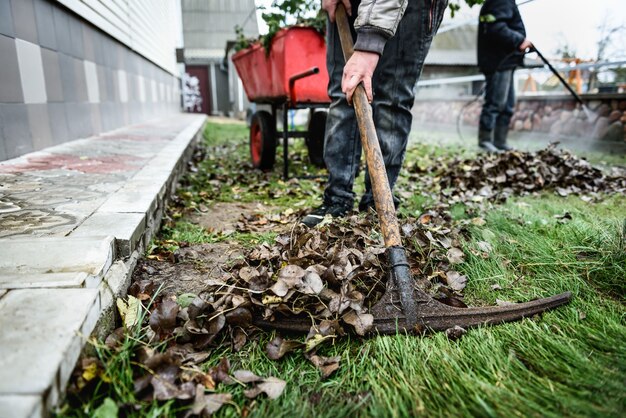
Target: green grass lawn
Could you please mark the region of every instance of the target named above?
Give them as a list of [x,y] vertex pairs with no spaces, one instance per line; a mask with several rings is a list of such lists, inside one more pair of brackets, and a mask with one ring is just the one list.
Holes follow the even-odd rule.
[[[215,349],[205,367],[214,366],[226,355],[234,368],[245,368],[263,376],[272,375],[288,381],[286,390],[277,401],[259,397],[253,402],[245,398],[241,387],[217,387],[217,391],[234,393],[233,404],[222,407],[217,416],[309,416],[314,417],[375,416],[520,416],[624,416],[626,412],[626,308],[626,196],[609,196],[596,203],[586,203],[576,196],[561,198],[547,191],[541,195],[514,198],[481,214],[487,223],[472,227],[463,247],[468,258],[458,269],[469,277],[464,300],[471,305],[494,305],[497,300],[519,302],[567,291],[574,293],[572,303],[535,318],[498,326],[473,329],[458,341],[449,341],[443,333],[422,337],[400,335],[359,339],[346,338],[322,349],[321,355],[341,355],[341,367],[326,381],[301,353],[291,353],[277,363],[268,359],[263,348],[273,335],[266,334],[237,353],[223,347]],[[271,174],[247,171],[247,127],[209,123],[206,132],[207,156],[179,194],[187,206],[209,205],[213,202],[235,200],[268,202],[281,209],[319,205],[323,186],[318,178],[282,182],[279,164]],[[119,389],[100,394],[79,408],[63,410],[62,416],[91,416],[107,395],[117,403],[134,402],[129,354],[137,343],[127,339],[128,349],[114,355],[103,352],[110,374],[119,381]],[[182,211],[162,230],[160,238],[196,242],[213,242],[223,239],[190,223]],[[166,416],[176,414],[175,403],[147,404],[133,416]],[[307,164],[302,145],[294,146],[293,172],[299,176],[319,173]],[[433,154],[453,154],[454,149],[416,145],[407,153],[407,161]],[[271,233],[256,237],[236,232],[227,238],[249,245],[273,238]],[[427,202],[419,198],[405,200],[404,214],[417,214]],[[473,251],[479,241],[488,241],[492,249],[487,256]],[[216,173],[231,176],[233,184],[215,183]],[[462,208],[453,212],[456,217],[467,216]],[[562,220],[554,216],[569,213],[572,219]]]

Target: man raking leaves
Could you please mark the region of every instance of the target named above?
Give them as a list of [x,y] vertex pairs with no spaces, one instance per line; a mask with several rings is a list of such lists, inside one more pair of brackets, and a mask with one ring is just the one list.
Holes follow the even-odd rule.
[[[464,328],[485,324],[512,321],[533,315],[568,302],[572,294],[568,292],[552,297],[525,303],[501,307],[475,308],[455,308],[438,302],[423,291],[416,288],[409,267],[402,241],[389,179],[380,147],[370,103],[372,97],[366,71],[364,82],[353,87],[344,80],[349,71],[344,70],[344,79],[343,88],[347,91],[348,101],[353,103],[355,115],[363,147],[365,151],[371,188],[385,245],[389,269],[387,292],[371,311],[374,316],[373,332],[387,334],[399,332],[419,332],[427,330],[444,330],[457,326]],[[347,68],[351,64],[354,51],[351,30],[343,3],[338,3],[334,14]],[[256,321],[258,325],[294,331],[307,331],[310,327],[310,320],[304,319],[285,318],[280,320],[272,321],[262,320]],[[395,6],[401,10],[408,8],[406,2],[398,1],[386,1],[388,7]],[[371,13],[383,13],[384,7],[376,8],[374,4],[368,4],[365,9]],[[394,10],[401,16],[401,11]],[[370,21],[377,21],[370,16]],[[419,9],[412,13],[420,13]]]

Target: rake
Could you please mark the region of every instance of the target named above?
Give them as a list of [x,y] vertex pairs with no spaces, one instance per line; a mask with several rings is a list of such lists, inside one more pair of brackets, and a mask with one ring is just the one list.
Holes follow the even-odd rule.
[[[374,318],[373,326],[370,332],[375,334],[420,333],[431,331],[442,331],[458,326],[464,328],[515,321],[541,313],[569,302],[572,296],[568,291],[551,297],[505,306],[457,308],[439,302],[423,291],[415,287],[415,282],[411,275],[405,250],[402,244],[400,230],[390,187],[372,116],[372,109],[368,101],[364,87],[361,83],[354,92],[353,99],[360,135],[367,162],[375,203],[390,269],[385,294],[370,311]],[[311,325],[310,319],[300,318],[281,318],[274,321],[256,319],[255,324],[261,327],[294,332],[308,332]],[[345,8],[339,3],[336,14],[336,20],[340,36],[344,57],[347,63],[353,52],[353,43]]]

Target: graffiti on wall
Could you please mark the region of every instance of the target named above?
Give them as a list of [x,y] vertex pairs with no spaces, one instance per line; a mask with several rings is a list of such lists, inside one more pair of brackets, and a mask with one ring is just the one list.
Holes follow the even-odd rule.
[[192,76],[188,73],[185,73],[183,77],[183,107],[185,111],[190,112],[202,112],[202,107],[203,101],[202,96],[200,90],[200,82],[197,76]]

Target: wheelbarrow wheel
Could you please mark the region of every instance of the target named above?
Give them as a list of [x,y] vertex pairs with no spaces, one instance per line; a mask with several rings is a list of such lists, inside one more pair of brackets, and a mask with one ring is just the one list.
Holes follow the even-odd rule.
[[266,111],[259,111],[254,113],[251,119],[250,132],[250,150],[252,163],[254,167],[263,170],[268,170],[274,167],[276,152],[276,127],[275,122],[271,114]]
[[324,152],[324,143],[327,114],[325,111],[317,111],[312,113],[308,127],[308,134],[306,138],[306,143],[308,150],[310,162],[314,165],[321,168],[325,167],[323,156]]

